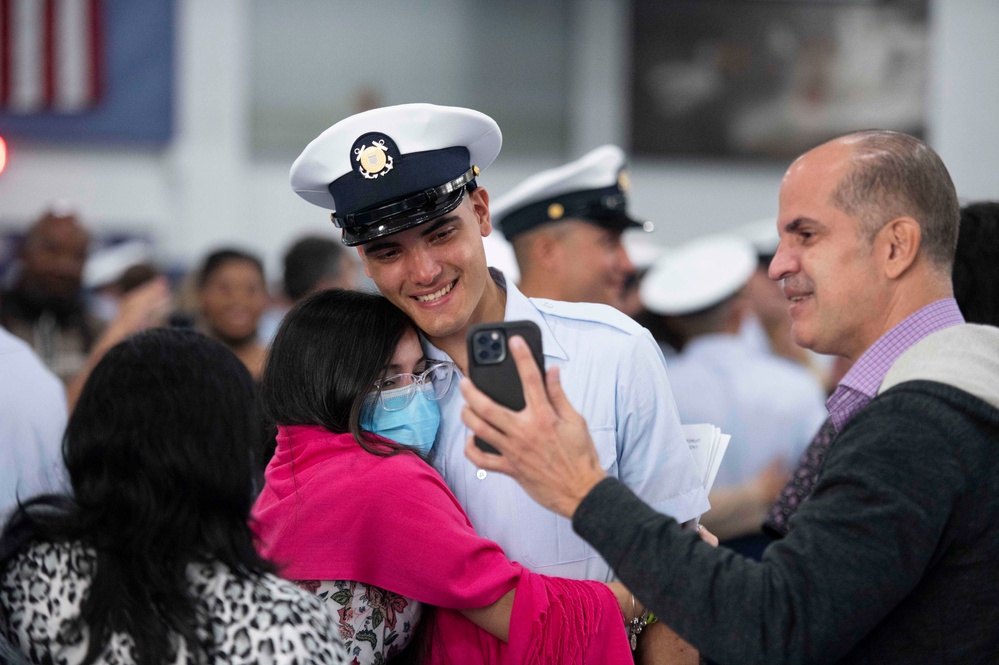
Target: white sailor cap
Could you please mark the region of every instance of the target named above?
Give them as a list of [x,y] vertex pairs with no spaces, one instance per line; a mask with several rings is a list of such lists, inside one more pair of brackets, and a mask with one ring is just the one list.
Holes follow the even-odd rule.
[[540,172],[526,179],[512,190],[492,203],[490,207],[491,219],[508,239],[546,223],[569,219],[582,219],[620,232],[629,227],[640,227],[650,232],[653,228],[652,222],[638,222],[626,213],[629,182],[624,152],[618,146],[604,145],[568,164]]
[[749,241],[734,235],[712,235],[703,237],[680,246],[666,253],[648,272],[640,285],[639,296],[644,307],[653,313],[669,316],[679,316],[697,313],[715,306],[736,295],[749,281],[757,265],[757,257]]
[[424,223],[457,208],[468,185],[474,188],[476,175],[494,161],[501,147],[502,135],[496,122],[483,113],[469,109],[419,103],[380,108],[353,115],[333,125],[310,143],[292,165],[290,179],[293,190],[310,203],[334,211],[331,215],[334,224],[343,230],[342,240],[345,245],[354,246]]
[[97,288],[111,284],[123,276],[128,269],[140,264],[147,263],[152,260],[151,248],[147,242],[139,240],[130,240],[96,250],[87,257],[82,276],[83,285],[87,288]]
[[779,241],[779,236],[775,217],[769,217],[741,225],[731,230],[732,233],[749,241],[756,252],[760,262],[768,264],[775,254]]

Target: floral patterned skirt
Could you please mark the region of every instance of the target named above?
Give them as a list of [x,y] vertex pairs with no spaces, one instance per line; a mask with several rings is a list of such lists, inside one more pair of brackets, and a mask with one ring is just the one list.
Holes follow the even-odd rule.
[[335,618],[340,637],[354,665],[380,665],[406,647],[415,632],[422,610],[422,603],[372,585],[351,581],[304,580],[295,582],[301,587],[317,595]]

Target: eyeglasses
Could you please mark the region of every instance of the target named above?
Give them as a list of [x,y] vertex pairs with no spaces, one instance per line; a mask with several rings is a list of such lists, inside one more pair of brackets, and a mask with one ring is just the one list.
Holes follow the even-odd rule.
[[447,394],[450,388],[455,366],[452,362],[440,361],[432,364],[419,374],[408,373],[392,375],[375,381],[373,395],[377,395],[377,400],[380,406],[387,411],[397,411],[406,407],[419,389],[430,400],[439,400]]

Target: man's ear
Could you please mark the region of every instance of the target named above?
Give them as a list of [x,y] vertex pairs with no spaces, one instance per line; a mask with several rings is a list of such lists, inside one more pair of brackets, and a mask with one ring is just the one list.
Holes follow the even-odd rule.
[[362,249],[359,245],[356,249],[362,263],[365,275],[369,278],[373,279],[367,263],[366,257]]
[[888,222],[878,235],[884,249],[885,263],[885,275],[891,279],[896,279],[905,273],[915,261],[921,244],[921,228],[918,222],[910,217],[899,217]]
[[489,196],[487,191],[482,187],[477,187],[466,195],[476,215],[482,237],[488,236],[492,231],[491,218],[489,208]]

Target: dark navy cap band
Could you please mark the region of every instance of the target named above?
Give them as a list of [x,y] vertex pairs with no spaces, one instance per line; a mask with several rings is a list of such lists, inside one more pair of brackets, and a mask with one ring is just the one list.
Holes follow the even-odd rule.
[[451,211],[460,203],[466,188],[475,189],[475,177],[478,173],[478,168],[474,166],[460,176],[451,181],[395,202],[353,214],[341,216],[336,213],[330,215],[335,226],[343,229],[342,242],[349,247],[364,243],[379,237],[410,228]]
[[470,168],[469,153],[465,147],[458,146],[444,149],[399,155],[397,148],[394,155],[389,151],[387,157],[392,157],[391,170],[376,178],[366,177],[358,167],[330,183],[327,188],[337,203],[336,210],[337,216],[341,218],[369,208],[373,202],[394,201],[441,185],[458,177]]
[[634,226],[642,227],[642,223],[630,217],[626,211],[626,197],[618,186],[567,193],[530,204],[506,216],[501,223],[502,232],[507,239],[546,223],[570,219],[579,219],[592,222],[600,226],[614,230],[621,230]]

